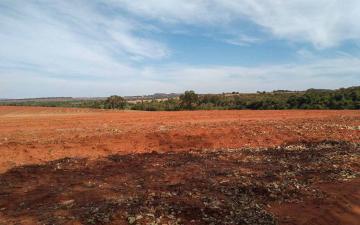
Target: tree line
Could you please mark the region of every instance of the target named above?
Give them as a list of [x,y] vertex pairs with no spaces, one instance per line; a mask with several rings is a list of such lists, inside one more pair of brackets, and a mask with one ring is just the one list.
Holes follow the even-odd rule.
[[42,102],[14,102],[0,103],[0,105],[15,105],[65,107],[98,108],[103,109],[122,109],[152,111],[171,111],[188,110],[235,109],[251,109],[255,110],[286,109],[360,109],[360,86],[333,90],[311,89],[305,91],[295,92],[284,90],[280,90],[269,92],[260,92],[248,94],[240,93],[236,92],[219,94],[198,94],[193,91],[186,91],[177,98],[161,99],[155,99],[148,101],[128,102],[125,98],[116,95],[108,97],[106,100],[87,100]]
[[[126,103],[125,99],[119,96],[112,96],[105,101],[105,108],[113,108],[152,111],[166,111],[189,110],[233,109],[243,109],[266,110],[274,109],[278,110],[283,109],[360,109],[360,87],[352,87],[333,90],[310,89],[302,92],[294,92],[281,90],[270,92],[261,92],[249,94],[241,94],[234,92],[225,94],[197,94],[193,91],[187,91],[178,98],[173,98],[165,100],[159,100],[145,101],[134,103]],[[115,105],[114,101],[119,101]]]

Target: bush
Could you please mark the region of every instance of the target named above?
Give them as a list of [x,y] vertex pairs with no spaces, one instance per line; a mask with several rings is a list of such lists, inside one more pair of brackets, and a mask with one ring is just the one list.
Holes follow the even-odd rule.
[[108,97],[105,101],[105,108],[110,109],[124,109],[127,103],[125,99],[120,96],[115,95]]
[[180,96],[181,106],[184,109],[189,109],[189,110],[193,109],[197,106],[199,97],[198,96],[194,91],[190,90],[191,91],[185,91],[185,93]]

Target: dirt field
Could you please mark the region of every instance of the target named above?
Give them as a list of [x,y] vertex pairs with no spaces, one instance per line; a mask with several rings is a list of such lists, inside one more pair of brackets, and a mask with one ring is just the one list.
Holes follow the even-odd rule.
[[174,112],[143,112],[131,111],[117,112],[82,109],[75,109],[23,107],[0,107],[0,148],[2,155],[0,159],[0,173],[12,167],[25,164],[40,163],[67,157],[87,157],[94,158],[119,153],[126,153],[160,151],[174,151],[196,149],[221,149],[246,147],[273,146],[305,140],[337,140],[360,141],[360,111],[214,111]]
[[357,224],[360,219],[360,111],[307,111],[295,110],[273,111],[219,111],[163,112],[110,111],[79,109],[16,107],[0,107],[0,224],[277,224]]

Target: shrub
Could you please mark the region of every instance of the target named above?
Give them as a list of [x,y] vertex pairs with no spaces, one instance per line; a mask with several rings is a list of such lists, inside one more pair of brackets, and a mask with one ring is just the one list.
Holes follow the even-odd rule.
[[108,97],[105,101],[105,108],[110,109],[124,109],[127,103],[125,99],[120,96],[115,95]]

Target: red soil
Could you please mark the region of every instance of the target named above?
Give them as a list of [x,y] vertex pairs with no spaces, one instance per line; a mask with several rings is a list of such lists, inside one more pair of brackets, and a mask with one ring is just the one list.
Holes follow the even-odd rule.
[[[229,149],[247,147],[268,147],[305,141],[339,140],[360,143],[360,111],[285,110],[281,111],[214,111],[150,112],[128,111],[112,111],[79,109],[28,107],[0,107],[0,177],[8,178],[10,186],[0,191],[0,195],[9,196],[3,204],[8,206],[16,199],[27,202],[39,202],[45,204],[46,197],[40,201],[29,192],[21,192],[23,188],[31,189],[40,185],[37,194],[49,196],[49,205],[53,200],[53,187],[72,185],[66,181],[73,179],[74,184],[82,179],[87,180],[96,175],[98,180],[106,173],[103,167],[114,169],[115,174],[127,168],[136,172],[131,166],[138,168],[138,164],[126,166],[116,164],[103,165],[101,159],[107,155],[150,152],[183,151],[201,149]],[[310,199],[300,203],[290,203],[274,204],[269,210],[275,214],[281,224],[355,224],[360,220],[360,180],[357,178],[348,182],[328,184],[319,184],[319,189],[329,195],[322,201]],[[47,162],[65,157],[88,157],[97,167],[89,174],[86,166],[79,172],[78,177],[66,175],[67,171],[62,174],[47,168]],[[36,167],[10,169],[27,164],[45,164],[45,170],[40,169],[36,174],[27,170],[37,171]],[[4,208],[0,210],[0,222],[7,221],[1,211],[12,209]],[[131,182],[137,182],[128,173],[124,173]],[[77,196],[81,199],[90,202],[91,196],[85,197]],[[50,186],[43,177],[51,179]],[[108,182],[119,182],[110,177]],[[14,213],[20,210],[14,205]],[[136,171],[142,176],[147,177],[140,171]],[[37,224],[30,221],[23,224]],[[353,167],[358,168],[360,164],[356,163]]]
[[26,164],[41,163],[66,157],[88,157],[93,159],[116,153],[163,151],[173,151],[208,148],[213,149],[236,148],[248,146],[274,146],[304,140],[343,140],[355,142],[360,142],[360,111],[311,111],[295,110],[273,111],[207,111],[155,112],[125,111],[110,111],[82,109],[28,107],[0,107],[0,150],[1,154],[0,163],[0,172],[4,172],[12,167]]
[[334,224],[355,225],[359,224],[360,218],[360,179],[358,178],[349,182],[326,184],[320,186],[319,189],[327,193],[328,194],[327,198],[320,201],[318,200],[309,200],[299,204],[281,204],[273,206],[270,210],[276,215],[278,215],[279,223],[286,225],[325,225]]

